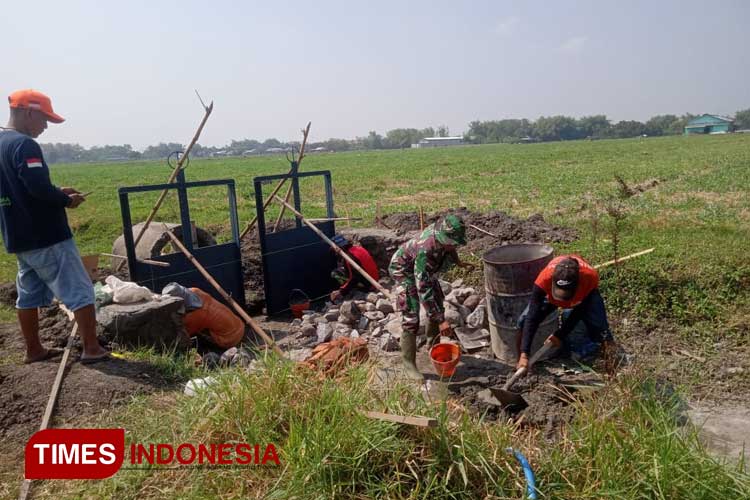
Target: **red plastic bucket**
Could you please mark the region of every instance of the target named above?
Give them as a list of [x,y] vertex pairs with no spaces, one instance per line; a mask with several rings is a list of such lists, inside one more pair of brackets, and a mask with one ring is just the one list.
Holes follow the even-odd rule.
[[302,318],[304,311],[310,309],[310,302],[309,301],[295,304],[290,304],[290,308],[292,313],[295,318]]
[[460,349],[458,345],[453,343],[440,343],[432,347],[430,351],[430,357],[437,374],[441,377],[449,377],[453,375],[460,358]]

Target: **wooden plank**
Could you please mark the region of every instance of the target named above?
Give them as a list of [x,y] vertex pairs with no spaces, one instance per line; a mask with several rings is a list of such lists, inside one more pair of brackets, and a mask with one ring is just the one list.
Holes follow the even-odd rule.
[[364,411],[363,414],[369,418],[396,423],[421,427],[436,428],[438,423],[436,418],[419,416],[402,416],[380,412],[368,411]]

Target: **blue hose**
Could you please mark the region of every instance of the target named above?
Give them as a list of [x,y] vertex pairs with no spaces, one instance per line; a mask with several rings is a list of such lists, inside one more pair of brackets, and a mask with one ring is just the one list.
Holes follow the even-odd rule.
[[535,478],[533,471],[526,457],[519,451],[512,448],[507,448],[506,451],[513,454],[522,467],[526,481],[526,495],[529,500],[536,500],[538,499],[536,491]]

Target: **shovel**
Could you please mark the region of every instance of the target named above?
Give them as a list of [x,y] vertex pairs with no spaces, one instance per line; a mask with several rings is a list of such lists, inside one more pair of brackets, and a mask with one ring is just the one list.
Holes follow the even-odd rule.
[[[502,406],[507,407],[517,407],[524,408],[528,405],[524,399],[519,393],[511,392],[510,389],[517,380],[527,373],[528,369],[523,367],[517,370],[508,380],[502,388],[490,387],[490,391],[495,398],[501,402]],[[551,343],[545,343],[531,358],[529,362],[529,367],[531,367],[543,356],[547,354],[556,347]]]

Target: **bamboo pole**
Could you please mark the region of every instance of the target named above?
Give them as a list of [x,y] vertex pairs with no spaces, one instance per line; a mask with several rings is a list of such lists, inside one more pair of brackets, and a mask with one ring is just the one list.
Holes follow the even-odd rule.
[[340,221],[360,221],[363,219],[359,217],[335,217],[333,218],[312,218],[308,219],[308,221],[313,222],[319,222]]
[[594,266],[595,269],[606,267],[614,264],[618,264],[621,262],[640,256],[653,252],[656,248],[651,248],[646,250],[645,250],[612,260],[599,264]]
[[[309,132],[311,122],[308,122],[307,127],[302,130],[303,134],[303,141],[300,149],[300,153],[299,157],[297,161],[297,168],[299,168],[303,159]],[[282,206],[280,213],[273,228],[273,233],[277,232],[279,226],[284,215],[286,207]],[[293,182],[288,188],[284,199],[287,204],[292,192],[293,186]]]
[[368,282],[385,295],[388,299],[392,301],[394,300],[390,292],[377,281],[370,276],[361,266],[342,250],[331,240],[316,226],[305,218],[301,213],[278,196],[276,196],[275,199],[293,213],[304,223],[319,236],[340,256],[344,259],[365,278]]
[[[284,185],[288,179],[288,176],[280,180],[270,195],[263,204],[263,210],[264,212],[271,203],[279,191]],[[257,214],[246,226],[240,235],[240,239],[243,239],[252,229],[257,222]],[[287,174],[289,176],[294,172],[292,167]],[[308,129],[311,123],[312,122],[308,122]]]
[[[68,360],[78,328],[77,322],[74,322],[72,330],[68,338],[56,375],[46,407],[44,412],[39,430],[44,430],[48,428],[52,413],[55,406]],[[32,480],[24,479],[19,492],[18,500],[26,500],[29,494]]]
[[233,308],[239,315],[264,341],[264,342],[283,358],[284,354],[274,341],[242,308],[215,280],[193,255],[171,231],[164,225],[166,233],[169,237],[174,245],[180,250],[205,278]]
[[[189,156],[190,152],[197,141],[213,109],[213,101],[208,106],[204,106],[205,113],[193,137],[185,151],[178,161],[175,167],[167,181],[167,184],[172,184],[183,167],[183,164]],[[134,248],[136,248],[159,209],[164,200],[169,192],[169,188],[165,188],[161,193],[151,212],[144,223],[134,241]],[[123,261],[115,267],[115,272],[119,271],[124,265],[126,261]]]
[[424,215],[423,208],[420,204],[419,206],[419,215],[420,231],[423,231],[424,229]]

